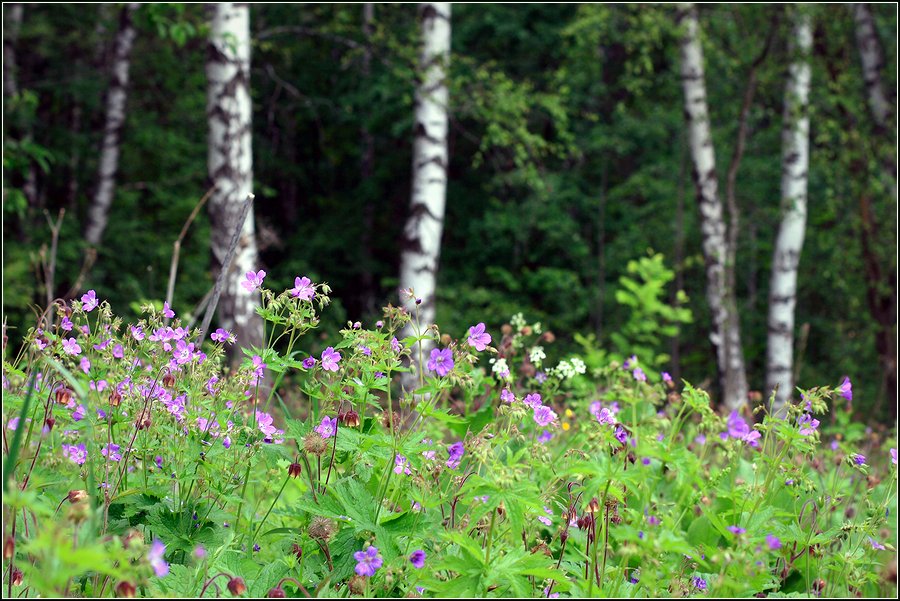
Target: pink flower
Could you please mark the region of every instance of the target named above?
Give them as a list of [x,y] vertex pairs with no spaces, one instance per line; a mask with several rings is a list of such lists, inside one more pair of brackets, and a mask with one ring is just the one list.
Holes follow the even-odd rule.
[[478,351],[484,351],[487,345],[492,341],[491,335],[485,332],[485,323],[478,323],[477,325],[469,328],[469,335],[467,341],[469,345],[474,347]]
[[63,316],[60,325],[61,328],[66,331],[71,331],[74,325],[71,321],[67,316]]
[[296,277],[294,288],[290,291],[293,297],[303,300],[311,300],[315,294],[315,289],[308,277]]
[[254,274],[253,270],[246,273],[246,280],[241,282],[241,286],[248,292],[252,292],[261,286],[266,275],[265,270],[260,270]]
[[536,409],[542,405],[542,396],[538,393],[530,393],[524,397],[523,402],[525,405],[533,409]]
[[324,416],[320,425],[315,428],[315,431],[320,434],[324,438],[329,438],[336,435],[337,427],[337,418],[329,418],[328,416]]
[[90,312],[98,306],[99,302],[97,298],[94,290],[90,290],[81,297],[82,303],[83,303],[82,308],[86,313]]
[[439,377],[444,377],[450,373],[454,366],[454,362],[451,349],[447,348],[445,349],[432,349],[430,355],[430,359],[427,364],[428,369],[437,373]]
[[141,326],[133,326],[133,324],[130,328],[130,332],[132,336],[136,341],[140,341],[144,339],[145,335],[143,331]]
[[152,544],[148,553],[148,559],[157,577],[165,577],[169,572],[169,565],[164,559],[166,545],[156,538]]
[[70,338],[62,340],[63,350],[68,354],[78,356],[81,352],[81,348],[78,344],[75,338]]
[[333,347],[329,346],[322,352],[321,359],[322,370],[337,372],[339,369],[339,363],[342,358],[341,354],[334,349]]
[[846,377],[838,389],[838,392],[848,401],[852,401],[852,384],[849,377],[844,376]]
[[540,405],[534,409],[533,419],[540,427],[545,427],[556,421],[558,416],[553,410],[546,406]]
[[171,309],[169,306],[168,302],[164,302],[163,315],[164,317],[169,318],[169,319],[174,318],[175,314]]

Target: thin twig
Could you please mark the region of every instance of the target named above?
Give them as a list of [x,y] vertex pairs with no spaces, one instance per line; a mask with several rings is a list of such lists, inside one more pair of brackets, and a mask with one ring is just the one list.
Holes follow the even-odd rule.
[[[202,208],[215,190],[215,185],[209,189],[195,206],[184,224],[180,233],[173,245],[173,253],[170,266],[169,277],[167,288],[166,302],[171,309],[173,302],[174,290],[180,255],[180,248],[190,226]],[[166,317],[165,324],[167,325],[169,320]]]
[[227,254],[219,272],[211,301],[207,307],[203,322],[201,326],[198,339],[202,341],[204,336],[207,331],[214,312],[216,308],[224,283],[227,274],[230,268],[245,220],[253,203],[254,196],[251,192],[247,197],[239,215]]
[[[59,235],[62,223],[65,213],[65,208],[60,208],[57,220],[54,224],[46,210],[44,212],[50,228],[51,234],[51,245],[50,250],[49,263],[45,271],[46,300],[48,306],[52,306],[53,302],[55,285],[55,276]],[[51,309],[48,319],[48,324],[53,321],[53,313]]]

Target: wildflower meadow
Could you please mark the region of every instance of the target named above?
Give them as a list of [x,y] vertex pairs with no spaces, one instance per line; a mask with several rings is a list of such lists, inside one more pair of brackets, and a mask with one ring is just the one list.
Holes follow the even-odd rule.
[[[892,596],[896,593],[897,437],[881,438],[850,420],[854,383],[847,378],[802,392],[781,416],[768,415],[760,402],[752,413],[719,415],[703,390],[650,368],[640,356],[571,355],[547,362],[554,335],[518,313],[497,332],[478,322],[462,333],[421,329],[417,314],[389,305],[376,323],[347,322],[338,339],[314,356],[295,349],[328,308],[330,287],[299,276],[291,290],[270,291],[262,271],[246,275],[246,287],[261,292],[266,348],[245,350],[242,367],[232,373],[222,367],[225,348],[240,342],[221,327],[205,335],[184,323],[173,307],[146,305],[140,322],[126,323],[92,290],[70,303],[57,303],[28,334],[22,351],[3,365],[4,477],[4,595],[98,597],[449,597]],[[416,377],[410,391],[397,386],[403,374]],[[408,372],[411,353],[424,369]]]

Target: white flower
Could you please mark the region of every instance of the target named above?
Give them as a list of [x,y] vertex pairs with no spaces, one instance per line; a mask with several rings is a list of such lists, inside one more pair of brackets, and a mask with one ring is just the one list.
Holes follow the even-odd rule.
[[492,370],[493,372],[501,375],[510,372],[505,358],[500,358],[498,359],[492,359],[491,361],[493,364]]
[[520,331],[526,324],[523,314],[520,312],[510,318],[510,322],[516,332]]
[[578,374],[582,374],[586,373],[586,366],[584,362],[580,358],[576,357],[572,357],[570,360],[574,370]]
[[536,366],[540,367],[543,359],[547,358],[542,346],[536,346],[531,349],[529,357],[531,362]]

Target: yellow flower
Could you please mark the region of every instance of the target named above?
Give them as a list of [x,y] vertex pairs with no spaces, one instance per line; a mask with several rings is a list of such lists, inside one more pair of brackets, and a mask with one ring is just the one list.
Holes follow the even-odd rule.
[[568,431],[570,428],[570,424],[567,422],[563,422],[562,424],[562,428],[564,431]]

